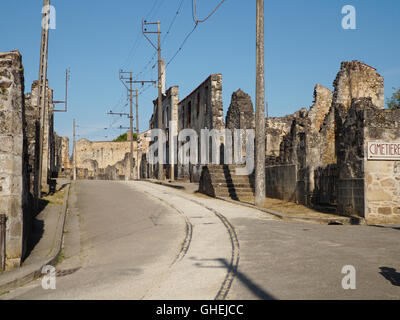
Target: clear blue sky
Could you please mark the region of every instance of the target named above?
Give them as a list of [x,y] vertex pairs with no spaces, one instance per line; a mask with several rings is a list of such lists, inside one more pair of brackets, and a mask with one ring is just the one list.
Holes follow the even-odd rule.
[[[266,82],[266,98],[270,105],[270,116],[281,116],[311,105],[314,85],[319,83],[330,88],[339,69],[341,61],[358,59],[374,67],[385,77],[385,93],[387,98],[393,94],[392,87],[400,87],[400,43],[398,39],[400,28],[400,0],[346,0],[293,0],[271,1],[265,0]],[[70,98],[70,108],[68,113],[55,113],[57,134],[72,137],[72,119],[77,118],[80,136],[93,140],[108,140],[120,134],[119,125],[128,126],[128,119],[108,116],[106,111],[128,112],[125,90],[118,78],[118,69],[123,68],[138,74],[154,54],[154,50],[141,34],[141,19],[160,20],[163,37],[174,16],[181,0],[110,0],[51,0],[57,12],[56,30],[51,30],[49,48],[49,84],[55,91],[55,100],[64,99],[64,72],[67,67],[71,67]],[[167,86],[180,85],[180,99],[187,95],[211,73],[223,73],[223,99],[225,113],[229,105],[232,92],[240,88],[250,94],[254,103],[255,87],[255,34],[256,0],[226,0],[215,14],[207,21],[199,26],[167,70]],[[1,36],[0,51],[20,50],[23,55],[26,85],[25,91],[29,92],[32,81],[38,79],[42,0],[15,0],[2,2],[0,24]],[[186,35],[193,27],[191,0],[183,0],[183,6],[163,46],[163,57],[168,61],[176,51]],[[156,98],[157,88],[150,88],[139,97],[141,131],[148,128],[148,122],[153,109],[152,100]],[[355,6],[357,13],[357,30],[343,30],[341,26],[341,8],[348,4]],[[200,17],[204,17],[218,4],[220,0],[198,0]],[[152,69],[151,63],[140,78],[145,80],[156,79],[156,68]]]

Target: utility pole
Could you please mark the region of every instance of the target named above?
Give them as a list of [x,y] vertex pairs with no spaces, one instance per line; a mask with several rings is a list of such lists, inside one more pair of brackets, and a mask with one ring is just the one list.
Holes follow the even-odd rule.
[[139,157],[139,133],[140,135],[139,126],[139,122],[138,103],[138,90],[136,87],[135,97],[136,95],[136,128],[137,140],[136,138],[137,146],[136,154],[137,162],[136,160],[137,174],[137,180],[140,180],[140,176]]
[[50,8],[50,0],[44,0],[43,3],[42,30],[41,37],[40,56],[39,77],[38,81],[39,89],[38,108],[39,130],[39,142],[38,161],[37,163],[38,167],[35,176],[36,181],[34,189],[35,209],[38,209],[39,199],[41,198],[42,182],[43,151],[44,128],[45,124],[45,118],[46,112],[45,112],[47,100],[47,88],[48,48],[49,30]]
[[76,162],[76,131],[75,118],[73,121],[73,179],[75,182],[77,173]]
[[264,0],[257,0],[257,13],[256,42],[256,112],[255,127],[256,152],[255,184],[255,205],[259,207],[263,205],[265,198],[265,121],[265,77],[264,54]]
[[[139,127],[139,116],[138,105],[139,107],[138,101],[138,97],[139,93],[137,88],[135,89],[136,105],[136,124],[137,144],[137,150],[136,155],[137,159],[136,163],[137,175],[138,180],[140,180],[140,176],[139,157],[139,136],[140,132]],[[135,84],[142,84],[142,86],[146,83],[150,83],[154,84],[157,82],[156,81],[136,80],[137,81],[130,80],[128,81],[126,81],[126,83]]]
[[[151,22],[143,21],[142,24],[142,33],[146,38],[158,52],[158,104],[157,113],[158,125],[158,129],[162,129],[162,94],[161,81],[162,77],[161,60],[161,40],[160,21],[155,22]],[[163,158],[164,151],[162,147],[162,143],[159,142],[158,157],[159,165],[158,176],[158,180],[164,180],[164,174],[163,167],[164,163]],[[158,44],[156,47],[153,43],[145,34],[153,34],[156,33],[158,37]],[[148,31],[143,27],[147,25],[157,25],[157,32],[152,31]]]
[[70,79],[70,70],[68,69],[66,69],[65,80],[65,101],[53,101],[53,104],[64,104],[64,110],[53,110],[53,112],[67,112],[68,100],[68,82]]
[[[129,94],[130,104],[130,115],[128,116],[130,119],[130,159],[129,166],[130,170],[129,175],[129,180],[132,180],[133,166],[133,90],[132,86],[133,82],[133,71],[125,72],[121,70],[120,71],[120,79],[121,81],[127,89]],[[124,80],[128,80],[127,83],[129,83],[129,89],[126,85]],[[123,74],[129,74],[128,78],[124,77],[123,78]]]

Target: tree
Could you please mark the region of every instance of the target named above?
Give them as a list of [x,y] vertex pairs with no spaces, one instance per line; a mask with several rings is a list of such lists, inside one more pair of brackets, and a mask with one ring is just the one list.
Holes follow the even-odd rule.
[[[114,140],[114,142],[128,141],[127,140],[127,133],[124,133]],[[136,133],[133,133],[133,140],[136,141],[137,139]]]
[[387,104],[390,110],[391,109],[396,109],[400,108],[400,87],[396,92],[396,89],[394,88],[392,89],[395,90],[395,91],[390,99],[388,99]]

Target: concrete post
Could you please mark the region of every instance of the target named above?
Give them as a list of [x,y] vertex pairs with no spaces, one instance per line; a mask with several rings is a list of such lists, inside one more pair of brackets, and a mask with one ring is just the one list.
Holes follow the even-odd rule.
[[256,162],[255,175],[255,206],[262,206],[265,198],[265,122],[265,80],[264,57],[264,0],[257,0],[257,33],[256,48],[257,46],[256,55],[257,64],[256,69],[257,69],[256,80],[256,113],[255,133],[256,147],[255,149],[256,155],[255,164]]

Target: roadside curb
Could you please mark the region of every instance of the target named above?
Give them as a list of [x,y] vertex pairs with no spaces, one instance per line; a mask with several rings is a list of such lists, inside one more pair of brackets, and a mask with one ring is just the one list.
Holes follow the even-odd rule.
[[63,234],[67,211],[70,187],[71,184],[67,184],[66,191],[64,198],[60,216],[58,220],[56,231],[55,240],[51,253],[45,258],[41,261],[27,266],[23,266],[18,269],[9,272],[4,274],[0,278],[0,295],[14,289],[24,285],[38,278],[42,275],[42,268],[47,265],[56,266],[58,262],[58,258],[61,251],[62,247]]
[[[321,224],[326,224],[355,225],[367,225],[363,218],[353,217],[346,217],[342,216],[321,218],[316,217],[296,216],[288,215],[272,210],[263,208],[259,208],[247,203],[242,202],[220,197],[216,196],[215,199],[225,201],[234,204],[243,206],[260,211],[267,213],[276,217],[284,221],[303,222],[309,222]],[[165,182],[149,180],[143,180],[148,182],[173,188],[183,190],[186,188],[183,186],[176,186]]]
[[160,181],[148,180],[143,180],[145,181],[156,184],[165,186],[180,190],[185,190],[185,187],[184,186],[172,185],[172,184]]
[[250,204],[237,201],[220,197],[216,197],[216,199],[243,206],[264,212],[272,215],[281,219],[285,221],[310,222],[322,224],[330,224],[353,225],[365,225],[365,221],[361,218],[351,217],[341,217],[343,216],[320,218],[316,217],[296,216],[289,215],[283,214],[273,210],[264,208],[260,208]]

